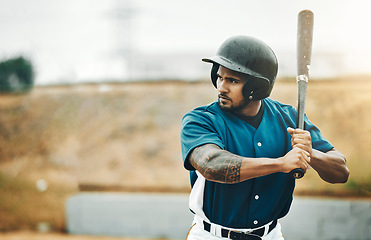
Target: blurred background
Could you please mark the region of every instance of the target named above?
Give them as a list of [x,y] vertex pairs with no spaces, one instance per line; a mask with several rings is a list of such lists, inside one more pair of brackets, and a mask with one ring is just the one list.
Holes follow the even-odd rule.
[[[295,54],[297,14],[301,9],[311,9],[315,14],[312,77],[330,77],[347,74],[369,73],[371,64],[369,56],[371,49],[369,42],[371,37],[367,30],[367,24],[370,20],[368,12],[370,5],[369,1],[356,0],[351,3],[345,0],[315,1],[280,1],[266,0],[259,3],[239,0],[230,3],[220,0],[189,1],[185,2],[165,0],[152,1],[138,0],[109,0],[105,1],[91,0],[77,0],[55,1],[35,0],[31,2],[19,0],[11,1],[1,0],[1,22],[0,29],[3,34],[0,49],[2,59],[20,55],[27,57],[33,62],[37,76],[35,81],[37,85],[90,82],[154,79],[183,79],[192,80],[205,78],[204,70],[209,67],[199,63],[200,57],[212,55],[224,40],[232,35],[245,34],[255,36],[264,40],[276,51],[280,61],[280,76],[292,76],[295,72]],[[185,63],[191,70],[183,67]]]
[[295,194],[299,196],[322,196],[334,198],[369,198],[371,194],[371,165],[369,149],[371,128],[367,123],[371,116],[369,104],[371,87],[371,33],[367,30],[371,19],[369,12],[371,3],[365,0],[257,1],[188,0],[184,1],[158,0],[154,1],[136,0],[70,0],[58,1],[36,0],[0,0],[0,231],[43,229],[47,222],[47,229],[62,232],[66,230],[65,201],[78,192],[93,191],[189,193],[188,172],[182,168],[179,137],[181,118],[187,111],[215,100],[215,90],[209,82],[210,65],[200,61],[202,57],[212,56],[223,41],[233,35],[250,35],[261,39],[270,45],[276,53],[279,61],[279,75],[271,98],[296,106],[296,45],[297,13],[305,8],[314,11],[314,31],[311,81],[308,90],[307,114],[339,151],[346,155],[351,173],[349,181],[342,185],[333,185],[322,182],[313,170],[298,182]]

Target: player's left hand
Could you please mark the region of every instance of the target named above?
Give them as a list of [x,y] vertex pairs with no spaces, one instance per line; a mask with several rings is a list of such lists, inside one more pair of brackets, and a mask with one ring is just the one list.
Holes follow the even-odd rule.
[[299,129],[294,129],[289,127],[287,130],[291,136],[292,137],[291,142],[292,148],[297,147],[309,153],[310,157],[312,154],[312,145],[310,132],[305,130]]

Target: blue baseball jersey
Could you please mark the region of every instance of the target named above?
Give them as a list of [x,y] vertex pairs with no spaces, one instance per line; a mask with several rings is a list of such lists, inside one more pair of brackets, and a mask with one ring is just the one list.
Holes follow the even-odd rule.
[[[192,212],[207,221],[227,227],[237,229],[256,228],[283,217],[287,214],[291,205],[295,182],[291,175],[286,173],[275,173],[234,184],[224,184],[206,180],[201,174],[192,167],[188,160],[188,156],[194,148],[206,144],[214,144],[227,151],[244,157],[255,158],[257,162],[261,158],[278,158],[283,156],[292,149],[291,144],[291,135],[286,131],[288,127],[295,127],[297,113],[294,107],[266,98],[264,102],[264,111],[260,125],[257,129],[229,112],[221,110],[217,102],[212,103],[206,106],[199,107],[187,113],[182,119],[181,138],[182,155],[185,168],[190,171],[190,178],[192,188],[189,205]],[[323,152],[330,151],[334,147],[323,137],[319,129],[305,117],[305,127],[311,134],[313,148]]]

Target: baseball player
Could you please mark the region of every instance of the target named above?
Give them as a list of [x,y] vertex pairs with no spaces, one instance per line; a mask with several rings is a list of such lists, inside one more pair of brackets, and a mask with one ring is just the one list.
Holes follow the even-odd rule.
[[218,100],[208,105],[199,107],[189,112],[183,117],[181,131],[181,143],[184,166],[189,171],[192,189],[190,196],[189,207],[194,216],[194,221],[186,239],[283,239],[279,220],[289,212],[296,180],[288,173],[294,169],[300,168],[306,171],[310,165],[323,180],[332,183],[343,183],[347,181],[349,173],[344,156],[333,147],[322,135],[319,129],[305,116],[305,130],[295,129],[297,112],[295,108],[268,98],[274,85],[278,67],[276,56],[270,47],[258,39],[246,36],[235,36],[226,40],[220,47],[214,57],[201,59],[206,62],[212,63],[211,80],[217,90]]

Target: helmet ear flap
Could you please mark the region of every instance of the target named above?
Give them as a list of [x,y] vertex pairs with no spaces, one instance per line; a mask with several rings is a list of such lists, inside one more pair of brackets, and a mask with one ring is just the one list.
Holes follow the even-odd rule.
[[217,77],[217,72],[219,68],[219,64],[213,63],[211,71],[211,79],[213,84],[216,89],[217,87],[217,83],[216,83],[218,76]]
[[268,79],[264,78],[260,78],[249,76],[248,76],[247,80],[244,85],[243,90],[243,94],[245,98],[251,101],[254,100],[260,100],[266,98],[270,94],[266,94],[270,88],[270,82]]

